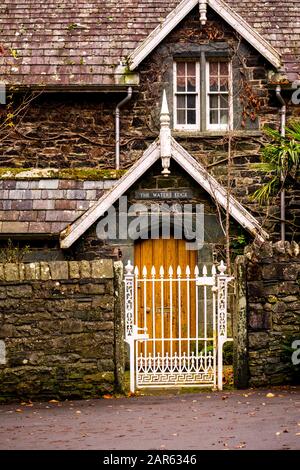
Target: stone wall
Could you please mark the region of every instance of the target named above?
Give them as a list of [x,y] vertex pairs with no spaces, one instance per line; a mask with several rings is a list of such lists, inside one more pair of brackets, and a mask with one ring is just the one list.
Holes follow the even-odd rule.
[[122,263],[114,263],[110,260],[99,260],[94,262],[82,261],[16,264],[10,263],[0,265],[0,401],[6,401],[12,399],[84,398],[101,396],[104,392],[111,392],[121,387],[123,368],[123,325],[121,315]]
[[237,303],[238,303],[235,334],[236,338],[236,382],[241,385],[264,386],[289,383],[296,379],[295,370],[291,360],[292,352],[291,343],[296,339],[300,339],[300,246],[296,243],[281,242],[273,243],[269,242],[259,246],[250,246],[245,251],[245,256],[238,259],[236,272],[238,288]]

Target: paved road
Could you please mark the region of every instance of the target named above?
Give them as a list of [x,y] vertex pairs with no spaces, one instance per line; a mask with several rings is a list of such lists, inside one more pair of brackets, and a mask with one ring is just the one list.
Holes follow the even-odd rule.
[[[300,449],[300,387],[288,390],[276,389],[271,390],[220,392],[203,392],[196,394],[168,394],[157,396],[143,396],[127,398],[78,401],[67,401],[59,403],[36,403],[28,405],[0,405],[0,449],[122,449],[139,450],[220,449]],[[270,392],[275,396],[267,397]]]

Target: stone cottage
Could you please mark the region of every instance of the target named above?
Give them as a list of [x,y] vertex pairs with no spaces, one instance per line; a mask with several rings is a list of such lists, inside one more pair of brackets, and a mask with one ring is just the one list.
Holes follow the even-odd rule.
[[[280,383],[291,378],[291,372],[283,357],[284,343],[290,334],[299,332],[299,186],[286,191],[284,208],[277,199],[270,207],[261,206],[250,196],[269,178],[256,168],[265,139],[262,129],[266,124],[283,131],[286,120],[299,117],[298,99],[300,22],[299,13],[300,1],[195,0],[149,1],[87,1],[81,0],[37,2],[3,0],[0,9],[0,232],[2,248],[0,264],[0,378],[3,397],[52,396],[89,396],[123,387],[125,306],[123,301],[122,262],[137,265],[139,272],[180,267],[202,270],[204,264],[210,270],[215,263],[241,255],[246,246],[255,242],[255,249],[249,247],[246,258],[236,259],[236,288],[229,304],[232,311],[230,323],[235,347],[236,385]],[[129,222],[142,213],[146,222],[139,227],[140,237],[130,237],[123,229],[121,215],[134,205],[143,208],[130,214]],[[193,208],[197,205],[203,208],[202,218],[203,238],[197,250],[187,250],[184,238],[194,241],[198,215]],[[190,206],[191,234],[184,230],[178,216],[185,204]],[[163,302],[154,314],[151,328],[155,336],[155,315],[165,314],[172,330],[172,308]],[[114,236],[103,231],[105,218],[113,208],[115,216]],[[170,235],[163,239],[160,230],[167,211],[170,222]],[[187,334],[195,337],[199,322],[192,325],[185,319]],[[159,214],[156,218],[156,237],[151,230],[151,213],[156,210]],[[146,297],[137,295],[146,314],[155,307],[146,307]],[[189,304],[191,296],[186,292],[181,297]],[[191,353],[188,345],[182,353],[189,358]],[[165,357],[163,339],[158,352]],[[179,342],[186,337],[178,328]],[[182,231],[182,237],[175,237],[175,231]]]

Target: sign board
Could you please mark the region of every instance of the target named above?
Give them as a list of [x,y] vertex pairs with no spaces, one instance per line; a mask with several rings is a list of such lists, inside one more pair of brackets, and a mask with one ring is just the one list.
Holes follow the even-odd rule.
[[193,192],[190,190],[183,190],[177,189],[179,190],[143,190],[135,191],[135,199],[153,199],[157,200],[182,199],[189,199],[193,197]]

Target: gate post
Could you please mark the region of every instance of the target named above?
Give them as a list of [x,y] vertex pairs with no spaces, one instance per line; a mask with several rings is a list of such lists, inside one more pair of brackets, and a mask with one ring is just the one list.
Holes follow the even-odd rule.
[[134,268],[129,260],[125,268],[126,271],[124,280],[125,284],[125,341],[129,344],[130,354],[130,392],[134,394],[135,388],[135,383],[134,366],[135,360],[134,349],[135,345],[134,340],[134,294],[135,296],[134,287]]
[[227,268],[222,259],[222,261],[218,267],[218,271],[221,273],[217,275],[217,286],[218,290],[217,305],[217,329],[218,333],[217,356],[217,367],[218,373],[217,386],[218,390],[223,390],[223,346],[226,341],[228,341],[227,334],[227,309],[228,287],[228,283],[234,278],[225,274]]

